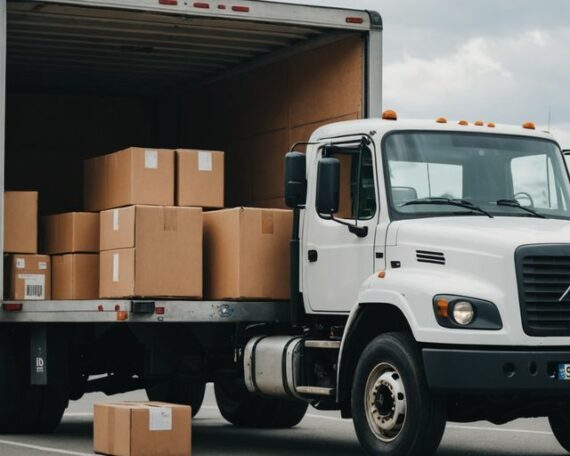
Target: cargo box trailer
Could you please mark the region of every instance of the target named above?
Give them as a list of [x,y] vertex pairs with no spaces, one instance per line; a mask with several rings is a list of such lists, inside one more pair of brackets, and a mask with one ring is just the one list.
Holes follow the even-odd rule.
[[[135,145],[159,148],[200,148],[225,151],[227,205],[293,209],[290,248],[289,300],[169,300],[163,299],[3,300],[0,315],[0,432],[44,432],[56,428],[68,403],[93,390],[111,394],[145,387],[150,399],[188,404],[198,413],[207,383],[212,381],[221,415],[237,426],[288,428],[299,423],[309,406],[339,412],[353,420],[357,435],[367,454],[422,456],[436,452],[447,422],[488,420],[499,425],[521,417],[547,416],[557,440],[570,451],[570,321],[568,310],[570,275],[570,185],[561,148],[549,133],[538,131],[532,122],[511,126],[461,120],[404,121],[393,111],[381,112],[381,20],[378,13],[253,1],[225,0],[192,3],[180,0],[3,1],[2,60],[7,74],[0,98],[7,101],[0,134],[6,135],[6,151],[0,140],[0,176],[8,190],[40,190],[40,213],[81,210],[82,160],[101,153]],[[209,219],[222,234],[243,222],[239,209]],[[217,244],[214,261],[227,266]],[[228,244],[236,253],[241,236]]]

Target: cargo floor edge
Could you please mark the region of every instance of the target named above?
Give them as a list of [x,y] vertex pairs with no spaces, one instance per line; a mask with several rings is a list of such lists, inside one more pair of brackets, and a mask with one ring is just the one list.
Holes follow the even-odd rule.
[[244,301],[154,300],[108,300],[62,301],[50,300],[48,301],[3,301],[0,310],[0,323],[94,323],[191,323],[284,322],[290,321],[289,301]]

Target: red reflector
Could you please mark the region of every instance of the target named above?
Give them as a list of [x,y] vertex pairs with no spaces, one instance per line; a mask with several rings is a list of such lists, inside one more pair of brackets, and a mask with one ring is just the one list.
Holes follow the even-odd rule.
[[178,5],[178,0],[159,0],[159,4],[165,5],[169,5],[173,6]]
[[192,5],[196,8],[210,9],[210,5],[207,3],[205,3],[197,2]]
[[98,311],[100,312],[104,311],[104,309],[103,305],[98,305]]
[[347,17],[346,20],[347,23],[354,24],[362,24],[364,23],[364,19],[363,18],[355,17]]
[[156,315],[164,315],[165,313],[165,308],[163,307],[156,307],[155,311]]
[[232,10],[236,12],[242,12],[246,13],[250,11],[250,9],[249,7],[241,6],[232,6]]
[[223,10],[225,10],[227,7],[224,5],[218,5],[218,9]]
[[23,307],[23,304],[21,303],[4,303],[3,306],[3,310],[7,312],[10,312],[21,311]]
[[117,312],[121,311],[121,309],[120,305],[115,305],[115,311]]

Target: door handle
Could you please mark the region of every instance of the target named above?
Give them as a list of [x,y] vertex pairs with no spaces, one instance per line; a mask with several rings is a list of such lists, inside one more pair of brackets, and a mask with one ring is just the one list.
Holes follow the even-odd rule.
[[318,259],[318,254],[317,250],[309,250],[308,253],[308,258],[309,262],[316,262]]

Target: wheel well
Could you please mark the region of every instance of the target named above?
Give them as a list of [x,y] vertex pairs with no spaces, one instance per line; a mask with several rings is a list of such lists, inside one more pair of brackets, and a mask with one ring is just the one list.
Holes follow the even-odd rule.
[[386,332],[399,331],[412,331],[402,311],[392,304],[360,304],[360,309],[355,320],[349,329],[343,349],[340,370],[341,368],[338,386],[338,395],[342,416],[346,418],[351,417],[351,407],[350,403],[351,387],[355,370],[361,353],[375,337]]

